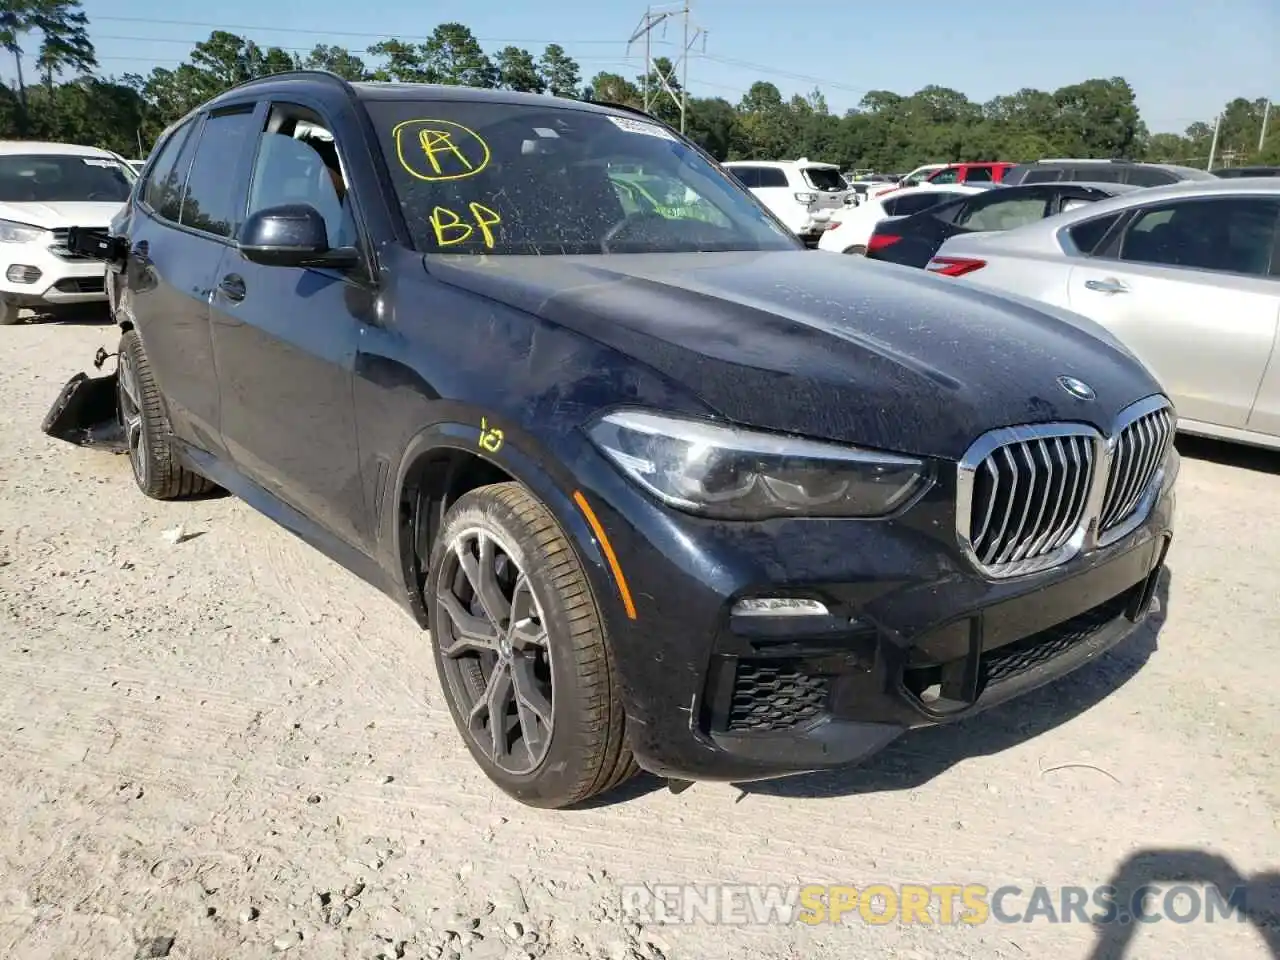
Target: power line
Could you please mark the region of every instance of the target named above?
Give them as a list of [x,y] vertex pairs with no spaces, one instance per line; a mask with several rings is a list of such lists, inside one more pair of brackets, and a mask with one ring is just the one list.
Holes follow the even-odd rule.
[[[204,28],[223,32],[248,31],[305,34],[338,38],[342,37],[382,39],[389,39],[395,35],[386,32],[374,33],[354,32],[260,25],[228,24],[224,23],[162,19],[142,17],[106,16],[95,15],[92,21],[126,22]],[[478,42],[515,44],[519,43],[567,45],[565,41],[556,39],[475,37]],[[572,45],[596,45],[601,44],[617,46],[619,42],[615,39],[587,39],[571,41]],[[416,36],[401,33],[400,38],[409,39],[426,39],[428,35]]]

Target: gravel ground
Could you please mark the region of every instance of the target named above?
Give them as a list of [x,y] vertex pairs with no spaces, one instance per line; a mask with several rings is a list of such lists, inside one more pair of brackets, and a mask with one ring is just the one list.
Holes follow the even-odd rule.
[[[1280,457],[1185,442],[1177,534],[1161,611],[1138,637],[1065,681],[960,726],[911,735],[858,770],[745,787],[701,783],[678,795],[648,778],[594,808],[558,814],[522,808],[491,787],[470,761],[439,693],[425,636],[388,600],[231,497],[167,506],[137,494],[125,460],[49,440],[37,427],[63,381],[116,339],[111,326],[41,322],[2,330],[5,371],[0,383],[0,958],[351,958],[810,958],[1093,958],[1125,956],[1280,957],[1280,701],[1279,697]],[[1177,881],[1248,883],[1252,920],[1094,928],[1083,922],[962,925],[637,925],[619,906],[622,883],[975,883],[1024,887]],[[186,539],[165,537],[181,523]]]

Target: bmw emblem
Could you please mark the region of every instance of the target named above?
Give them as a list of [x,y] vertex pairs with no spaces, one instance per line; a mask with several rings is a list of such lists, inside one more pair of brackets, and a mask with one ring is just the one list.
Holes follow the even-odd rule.
[[1096,398],[1094,390],[1086,383],[1076,378],[1066,375],[1057,377],[1057,383],[1068,393],[1079,400],[1092,400]]

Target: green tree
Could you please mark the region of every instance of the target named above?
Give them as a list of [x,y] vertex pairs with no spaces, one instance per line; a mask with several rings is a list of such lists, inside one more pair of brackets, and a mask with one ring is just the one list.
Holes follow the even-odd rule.
[[96,53],[87,33],[88,20],[79,0],[0,0],[0,44],[14,59],[21,116],[25,119],[27,112],[27,94],[23,71],[24,39],[33,32],[41,37],[35,64],[51,89],[55,75],[69,69],[87,73],[97,67]]
[[584,97],[590,100],[622,104],[639,108],[643,105],[643,98],[640,89],[632,82],[617,74],[606,72],[601,72],[591,79],[584,92]]
[[565,50],[559,44],[550,44],[545,49],[537,65],[547,92],[555,96],[573,98],[579,96],[580,75],[578,63],[566,54]]
[[345,47],[317,44],[301,62],[303,68],[311,70],[325,70],[336,74],[350,81],[361,81],[367,79],[368,71],[363,60],[349,51]]
[[507,46],[497,54],[494,63],[497,76],[497,86],[514,91],[534,93],[543,93],[546,89],[546,82],[540,73],[532,55],[529,51],[513,46]]
[[468,27],[459,23],[445,23],[436,27],[431,36],[421,47],[423,63],[438,83],[479,87],[494,87],[497,79],[496,69]]
[[421,49],[418,45],[391,38],[370,46],[367,51],[368,55],[384,59],[384,64],[372,73],[371,79],[382,82],[392,81],[402,83],[428,83],[437,82],[437,77],[424,61]]

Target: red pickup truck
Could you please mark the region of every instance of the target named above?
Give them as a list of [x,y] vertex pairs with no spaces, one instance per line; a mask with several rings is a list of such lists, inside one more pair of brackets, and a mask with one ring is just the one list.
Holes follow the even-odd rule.
[[926,182],[935,184],[992,182],[1001,182],[1006,172],[1017,164],[1010,162],[977,162],[973,163],[958,163],[947,166],[937,171],[928,177]]

